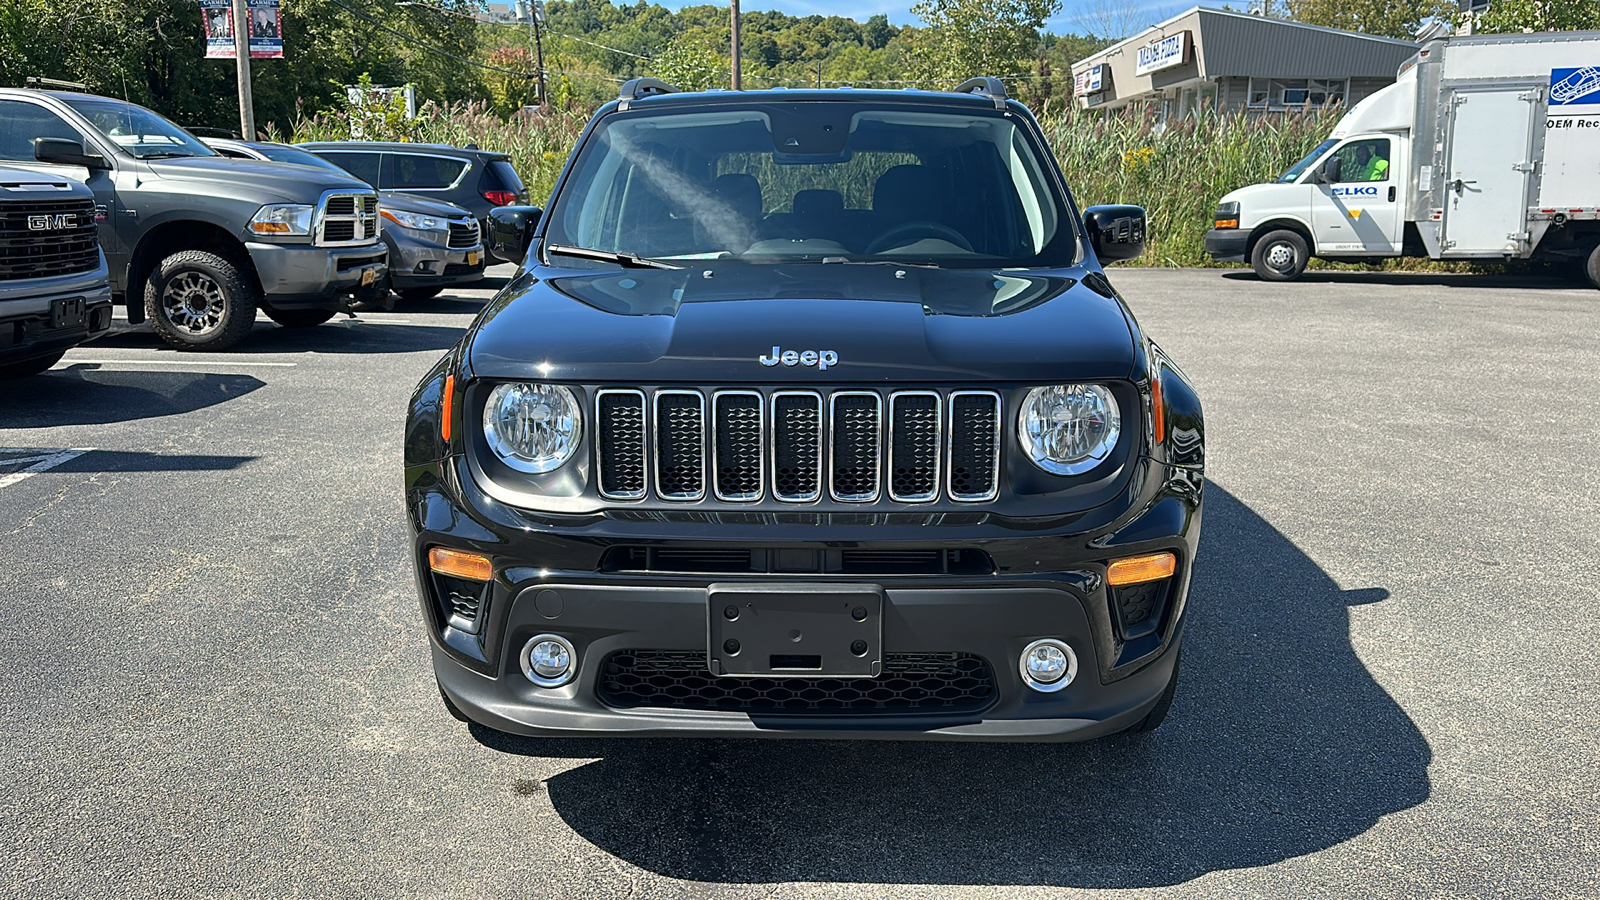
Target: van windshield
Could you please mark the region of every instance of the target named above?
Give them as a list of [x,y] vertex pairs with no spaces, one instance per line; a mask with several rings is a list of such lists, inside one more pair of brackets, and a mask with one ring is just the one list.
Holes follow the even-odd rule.
[[1287,170],[1277,179],[1277,183],[1293,183],[1325,153],[1339,141],[1331,138],[1321,143],[1307,155]]
[[662,260],[729,259],[751,262],[877,261],[974,268],[1063,266],[1075,263],[1079,246],[1064,197],[1049,174],[1043,150],[1014,117],[988,110],[948,110],[878,104],[803,101],[632,112],[606,117],[583,146],[572,173],[552,205],[544,246],[581,248]]

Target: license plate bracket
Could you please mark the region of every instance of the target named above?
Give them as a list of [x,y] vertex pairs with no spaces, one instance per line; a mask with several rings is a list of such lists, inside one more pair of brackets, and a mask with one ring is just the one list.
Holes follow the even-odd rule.
[[719,676],[785,678],[790,677],[871,678],[882,672],[882,627],[884,592],[880,585],[781,583],[770,584],[716,583],[708,588],[708,660],[710,671]]
[[375,283],[378,275],[378,269],[370,267],[363,269],[360,278],[360,286],[365,287]]
[[84,297],[54,299],[51,303],[50,320],[52,329],[72,327],[79,327],[85,324],[86,318],[86,302]]
[[477,251],[469,251],[466,255],[466,264],[469,266],[476,266],[479,262],[479,255]]

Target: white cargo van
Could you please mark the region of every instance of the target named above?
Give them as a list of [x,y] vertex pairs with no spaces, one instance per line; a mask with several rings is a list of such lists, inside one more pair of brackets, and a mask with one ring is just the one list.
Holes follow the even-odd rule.
[[1205,248],[1218,261],[1249,261],[1262,279],[1280,281],[1298,278],[1310,257],[1357,262],[1404,256],[1467,260],[1565,259],[1584,264],[1588,278],[1600,287],[1600,31],[1532,34],[1448,36],[1432,40],[1402,66],[1397,82],[1359,102],[1341,119],[1332,136],[1274,182],[1243,187],[1222,197]]

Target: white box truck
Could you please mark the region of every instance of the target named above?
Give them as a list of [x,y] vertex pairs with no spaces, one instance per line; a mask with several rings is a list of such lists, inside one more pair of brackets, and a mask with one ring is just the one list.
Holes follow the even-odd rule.
[[1489,261],[1536,258],[1581,263],[1589,279],[1600,288],[1600,31],[1503,35],[1456,35],[1430,40],[1401,68],[1397,82],[1360,101],[1341,119],[1332,136],[1272,183],[1247,186],[1222,197],[1205,245],[1209,255],[1221,261],[1248,261],[1263,280],[1285,281],[1299,277],[1311,257],[1361,263],[1402,256]]

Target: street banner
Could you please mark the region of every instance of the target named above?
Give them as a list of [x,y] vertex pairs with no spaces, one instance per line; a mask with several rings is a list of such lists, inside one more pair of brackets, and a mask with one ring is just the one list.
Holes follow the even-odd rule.
[[[281,26],[281,0],[247,0],[248,9],[247,22],[251,58],[282,58],[284,54]],[[221,59],[234,59],[235,55],[232,8],[232,0],[199,0],[205,33],[206,58]]]

